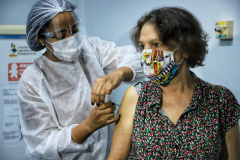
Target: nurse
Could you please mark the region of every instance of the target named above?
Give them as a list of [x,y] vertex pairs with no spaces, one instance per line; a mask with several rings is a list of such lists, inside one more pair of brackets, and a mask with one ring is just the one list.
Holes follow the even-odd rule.
[[141,56],[136,55],[134,47],[130,46],[118,47],[112,42],[108,42],[95,37],[87,37],[81,34],[82,30],[77,17],[73,10],[77,7],[67,0],[38,0],[33,6],[28,16],[27,25],[27,41],[30,48],[35,51],[39,51],[46,48],[46,51],[39,58],[35,59],[33,65],[29,66],[24,72],[19,82],[19,86],[20,120],[22,133],[27,146],[26,155],[26,159],[66,159],[101,160],[105,158],[106,154],[108,138],[108,125],[118,121],[119,117],[114,115],[115,105],[105,94],[111,94],[111,91],[119,86],[124,81],[130,81],[134,83],[140,80],[144,77],[140,64]]

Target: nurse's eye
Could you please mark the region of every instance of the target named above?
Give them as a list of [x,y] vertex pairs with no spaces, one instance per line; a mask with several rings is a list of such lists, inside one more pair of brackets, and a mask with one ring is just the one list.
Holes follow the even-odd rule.
[[163,58],[167,58],[171,56],[167,55]]
[[66,34],[67,30],[65,29],[59,31],[57,31],[56,34],[58,40],[61,40],[65,38],[66,36]]
[[76,24],[72,26],[71,31],[72,29],[72,34],[74,34],[78,32],[79,30],[78,24]]

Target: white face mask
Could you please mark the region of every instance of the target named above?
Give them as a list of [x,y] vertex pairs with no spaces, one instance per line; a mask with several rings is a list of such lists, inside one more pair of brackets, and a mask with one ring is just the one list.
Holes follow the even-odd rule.
[[80,32],[77,32],[71,37],[51,43],[46,40],[45,41],[52,45],[53,51],[46,45],[47,48],[51,51],[52,51],[55,56],[59,59],[65,61],[72,62],[70,61],[75,61],[79,56],[81,52],[81,44],[82,38],[79,33]]

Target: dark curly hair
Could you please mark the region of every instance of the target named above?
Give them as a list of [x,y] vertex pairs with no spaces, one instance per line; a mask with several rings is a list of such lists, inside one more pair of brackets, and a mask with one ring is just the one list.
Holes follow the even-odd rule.
[[136,26],[131,30],[131,38],[136,48],[140,50],[139,42],[140,34],[142,28],[144,24],[149,23],[154,24],[156,29],[159,34],[160,32],[159,38],[164,45],[169,46],[169,40],[173,40],[180,46],[180,50],[187,53],[190,57],[186,60],[188,65],[193,68],[199,66],[203,66],[203,62],[208,51],[207,46],[208,39],[208,35],[202,28],[196,17],[189,12],[185,9],[178,7],[163,7],[165,8],[154,9],[150,13],[146,14],[139,19]]

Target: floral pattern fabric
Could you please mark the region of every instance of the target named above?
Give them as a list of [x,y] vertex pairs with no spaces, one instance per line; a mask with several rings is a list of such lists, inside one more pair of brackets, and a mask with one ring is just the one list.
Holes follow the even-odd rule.
[[227,88],[217,85],[213,85],[202,80],[192,73],[195,80],[193,95],[192,99],[188,106],[178,120],[176,124],[173,124],[161,108],[162,91],[159,85],[150,81],[146,81],[142,82],[141,89],[135,112],[133,131],[131,141],[131,148],[127,159],[145,159],[149,160],[164,159],[219,159],[221,154],[222,146],[225,140],[225,133],[240,119],[240,115],[239,111],[240,107],[232,92]]

